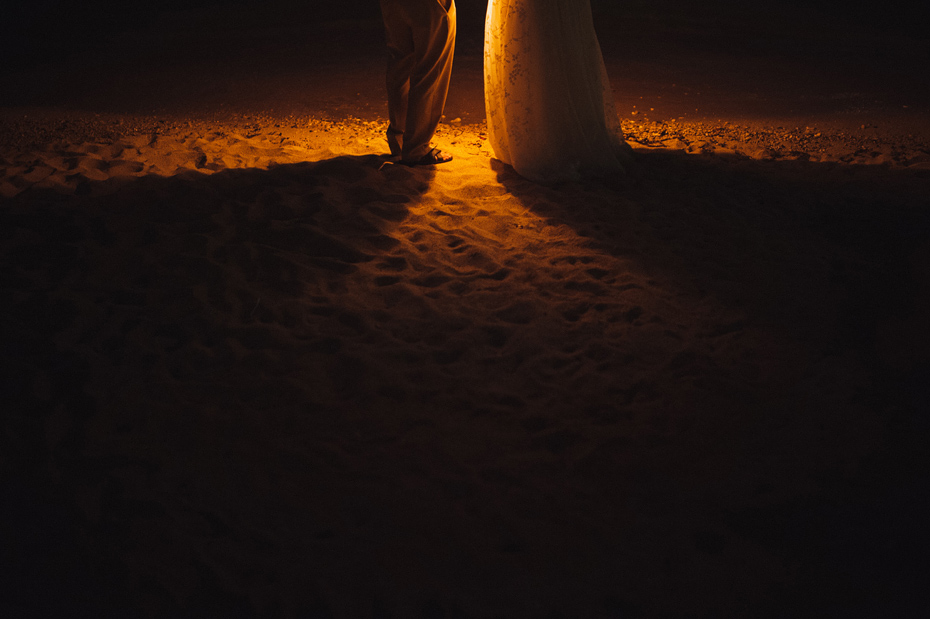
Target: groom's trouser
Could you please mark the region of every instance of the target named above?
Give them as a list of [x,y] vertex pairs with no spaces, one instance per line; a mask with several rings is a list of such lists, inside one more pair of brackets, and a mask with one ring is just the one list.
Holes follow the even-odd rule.
[[454,0],[380,0],[389,54],[387,85],[390,124],[386,135],[392,155],[401,155],[403,160],[414,161],[429,153],[431,140],[441,119],[448,92],[453,60],[456,30],[456,11]]

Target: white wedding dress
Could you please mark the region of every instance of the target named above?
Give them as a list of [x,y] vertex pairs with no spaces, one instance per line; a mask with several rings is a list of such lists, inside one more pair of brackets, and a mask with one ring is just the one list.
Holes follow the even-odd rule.
[[498,159],[510,165],[523,177],[542,183],[578,180],[582,177],[623,174],[623,162],[630,159],[630,149],[623,138],[593,21],[589,0],[490,0],[486,21],[484,70],[486,111],[490,142]]

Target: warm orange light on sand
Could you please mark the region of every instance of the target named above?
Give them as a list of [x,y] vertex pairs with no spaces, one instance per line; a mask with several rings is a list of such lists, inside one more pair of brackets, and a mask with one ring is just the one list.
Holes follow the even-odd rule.
[[[322,160],[338,156],[377,156],[386,153],[385,121],[363,121],[352,117],[338,121],[296,117],[249,119],[241,124],[178,119],[171,121],[114,117],[101,130],[108,135],[122,131],[121,137],[104,141],[60,141],[39,147],[31,145],[4,153],[8,163],[0,177],[0,197],[11,197],[29,187],[50,188],[69,194],[81,183],[102,192],[111,180],[152,175],[169,176],[186,171],[209,174],[226,169],[264,169],[271,165]],[[638,119],[622,121],[622,130],[627,142],[637,149],[666,149],[694,154],[713,154],[765,160],[791,160],[891,165],[895,167],[928,168],[919,137],[881,139],[844,132],[831,132],[810,125],[782,128],[775,119],[742,124],[733,122],[709,123],[678,120],[658,121]],[[492,164],[493,154],[485,125],[462,125],[459,118],[440,126],[436,143],[453,154],[458,162],[451,166],[466,173],[461,164],[487,170]]]

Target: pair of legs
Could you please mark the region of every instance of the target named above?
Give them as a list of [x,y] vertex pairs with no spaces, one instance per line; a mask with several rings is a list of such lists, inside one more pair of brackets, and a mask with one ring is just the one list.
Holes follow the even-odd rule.
[[456,29],[456,11],[454,0],[380,0],[385,27],[389,56],[387,83],[390,124],[387,133],[387,140],[392,155],[399,156],[405,163],[440,163],[450,158],[430,147],[430,142],[441,119],[448,92],[454,52]]

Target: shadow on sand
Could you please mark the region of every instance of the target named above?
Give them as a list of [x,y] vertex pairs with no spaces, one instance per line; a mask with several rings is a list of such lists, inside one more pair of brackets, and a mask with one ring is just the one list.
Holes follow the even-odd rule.
[[[712,296],[747,313],[754,322],[774,326],[826,348],[854,346],[876,357],[876,330],[881,322],[905,321],[920,312],[927,300],[926,283],[930,277],[930,214],[926,207],[927,171],[793,161],[763,162],[736,156],[690,156],[658,149],[639,152],[627,178],[545,188],[542,201],[539,187],[519,177],[512,169],[494,160],[499,182],[538,213],[554,222],[567,224],[602,250],[621,257],[633,254],[657,276],[673,280],[677,289]],[[902,363],[913,356],[900,351]]]
[[883,615],[889,603],[903,609],[919,607],[914,575],[907,566],[918,557],[920,522],[929,512],[926,475],[918,471],[922,443],[930,437],[930,391],[924,378],[930,374],[930,331],[923,324],[930,313],[930,213],[927,209],[928,172],[796,161],[762,162],[739,157],[697,156],[659,149],[639,152],[627,178],[549,187],[542,202],[539,188],[518,176],[509,166],[494,161],[500,183],[551,223],[568,225],[590,240],[593,247],[616,256],[637,257],[654,277],[698,298],[711,297],[746,316],[732,330],[752,325],[771,330],[787,340],[801,342],[820,358],[857,358],[867,369],[867,377],[859,387],[861,402],[887,424],[880,448],[851,475],[837,472],[824,479],[821,491],[794,502],[729,515],[729,526],[761,544],[782,546],[798,565],[796,585],[783,590],[784,597],[759,615],[778,614],[779,607],[795,616],[843,615],[863,617]]

